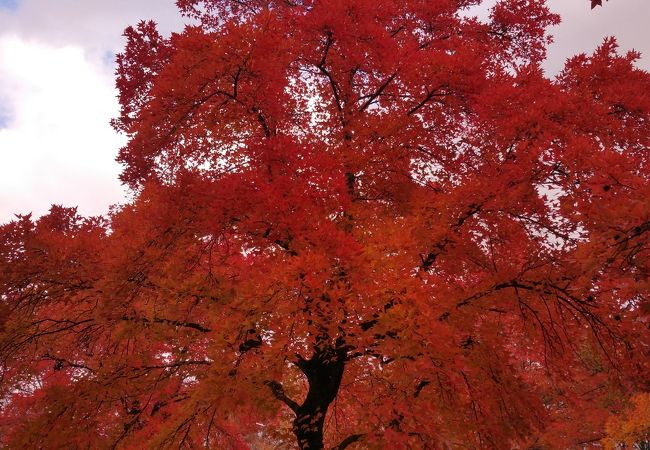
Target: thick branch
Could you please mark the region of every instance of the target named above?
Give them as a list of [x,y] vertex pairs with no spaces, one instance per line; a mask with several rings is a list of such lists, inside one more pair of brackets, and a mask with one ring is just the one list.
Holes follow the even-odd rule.
[[330,49],[333,43],[333,38],[331,32],[328,32],[324,50],[323,55],[317,67],[324,76],[328,79],[331,86],[332,91],[336,107],[339,113],[340,119],[343,125],[345,121],[343,115],[343,110],[339,95],[339,89],[337,84],[333,77],[329,71],[326,67],[327,57]]
[[366,102],[359,108],[359,112],[362,112],[370,106],[382,93],[390,84],[393,81],[397,74],[397,72],[395,72],[385,80],[383,84],[372,94],[371,94]]
[[[421,261],[421,268],[426,272],[432,267],[438,257],[452,241],[449,237],[445,237],[433,246],[434,248],[426,256],[420,255]],[[480,211],[482,207],[481,203],[473,203],[468,206],[468,208],[458,219],[456,223],[451,226],[452,231],[458,232],[465,222],[470,218]]]
[[414,114],[418,111],[430,101],[435,97],[443,97],[450,94],[444,93],[439,93],[439,88],[432,90],[428,92],[424,99],[421,101],[407,112],[407,115],[410,116]]
[[285,394],[283,387],[279,382],[270,380],[265,381],[265,383],[271,390],[274,396],[279,400],[289,407],[296,414],[299,408],[298,403],[294,401]]
[[260,109],[255,106],[251,107],[251,112],[255,114],[262,129],[266,137],[271,137],[272,133],[270,128],[264,116],[260,110]]
[[213,331],[209,328],[205,327],[198,323],[181,321],[174,320],[156,317],[151,320],[145,317],[141,318],[131,317],[127,316],[123,316],[121,320],[127,321],[140,322],[146,325],[152,323],[164,324],[171,325],[177,327],[181,327],[190,328],[203,333],[207,333]]
[[343,450],[349,446],[350,445],[358,441],[364,437],[364,435],[362,434],[354,434],[349,436],[339,443],[339,444],[332,448],[332,450]]

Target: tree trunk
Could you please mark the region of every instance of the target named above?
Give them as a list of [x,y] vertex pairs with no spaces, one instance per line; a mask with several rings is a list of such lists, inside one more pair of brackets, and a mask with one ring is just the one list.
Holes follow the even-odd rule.
[[339,389],[344,371],[346,359],[346,350],[329,345],[318,349],[310,360],[299,360],[298,365],[306,376],[309,384],[309,389],[303,404],[297,408],[293,428],[300,449],[319,450],[324,448],[323,437],[323,427],[329,406],[336,397]]

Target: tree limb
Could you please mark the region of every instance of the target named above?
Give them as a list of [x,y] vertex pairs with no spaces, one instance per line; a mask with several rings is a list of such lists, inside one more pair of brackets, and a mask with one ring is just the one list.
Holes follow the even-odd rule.
[[288,406],[294,413],[298,413],[299,406],[297,402],[288,397],[284,391],[283,387],[278,381],[268,380],[264,382],[271,390],[274,396],[279,400]]
[[172,326],[190,328],[203,333],[207,333],[212,331],[211,329],[197,323],[191,322],[180,321],[156,317],[151,320],[145,317],[141,318],[125,316],[123,315],[122,320],[127,321],[140,322],[146,325],[152,323],[172,325]]
[[366,109],[375,101],[394,79],[397,75],[397,71],[387,78],[381,86],[371,95],[369,97],[365,103],[359,108],[359,112],[363,112]]
[[358,441],[364,437],[364,435],[362,434],[354,434],[349,436],[339,443],[339,444],[332,448],[332,450],[343,450],[349,446],[350,445]]

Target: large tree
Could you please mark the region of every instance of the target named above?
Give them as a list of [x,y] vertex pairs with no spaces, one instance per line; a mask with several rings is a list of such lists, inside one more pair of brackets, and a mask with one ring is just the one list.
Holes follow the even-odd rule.
[[118,59],[117,81],[122,109],[113,125],[130,138],[118,158],[124,165],[122,180],[134,190],[134,201],[103,218],[82,218],[72,209],[56,207],[38,221],[24,215],[0,228],[0,444],[10,448],[339,448],[564,448],[597,442],[603,436],[607,417],[620,411],[631,394],[649,389],[650,139],[650,75],[634,67],[635,53],[620,55],[610,38],[592,56],[578,55],[551,81],[540,67],[549,39],[545,29],[558,21],[541,0],[498,0],[486,22],[471,17],[478,0],[178,0],[178,6],[195,24],[165,38],[148,22],[126,30],[128,45]]

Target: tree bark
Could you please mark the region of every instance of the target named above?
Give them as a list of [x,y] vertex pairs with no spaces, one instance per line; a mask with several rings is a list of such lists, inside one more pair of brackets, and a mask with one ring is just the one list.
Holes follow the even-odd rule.
[[293,429],[299,448],[313,450],[324,448],[323,437],[324,422],[330,405],[336,397],[339,389],[344,371],[347,351],[343,348],[336,348],[330,345],[317,349],[310,360],[299,359],[298,366],[306,376],[309,384],[309,390],[304,401],[296,410],[296,417],[293,423]]

